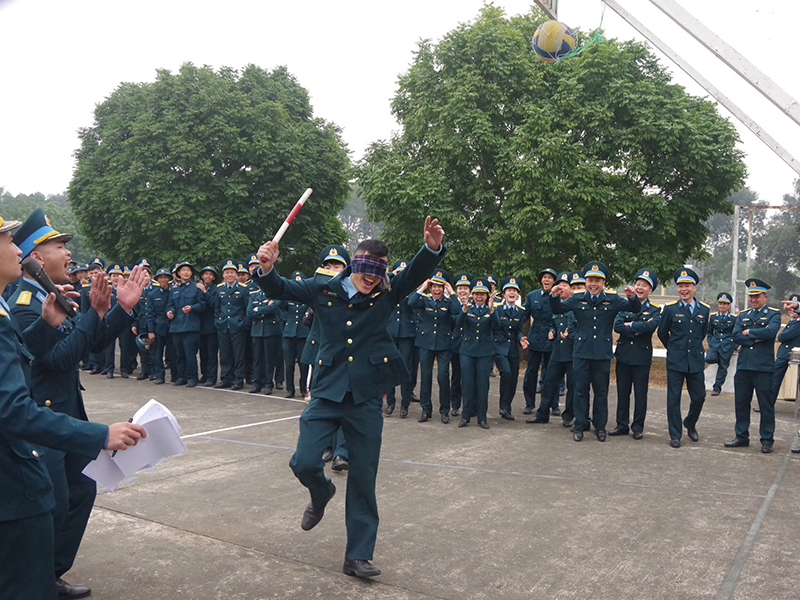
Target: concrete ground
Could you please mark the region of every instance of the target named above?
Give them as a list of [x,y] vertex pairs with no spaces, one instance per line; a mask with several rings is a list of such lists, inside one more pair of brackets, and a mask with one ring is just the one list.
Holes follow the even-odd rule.
[[[114,492],[100,492],[76,565],[65,579],[92,586],[95,599],[381,599],[585,599],[797,599],[800,581],[795,570],[800,559],[797,489],[800,485],[800,457],[788,452],[797,439],[793,403],[778,402],[775,453],[763,456],[757,442],[745,449],[726,450],[722,444],[733,437],[733,396],[708,397],[698,426],[699,444],[685,438],[679,450],[668,447],[664,390],[652,389],[644,439],[610,438],[603,445],[591,434],[576,444],[557,418],[545,425],[527,425],[521,417],[522,391],[514,401],[515,422],[501,421],[497,414],[497,378],[492,378],[489,431],[439,422],[417,423],[419,404],[412,404],[410,418],[401,420],[397,412],[386,418],[378,490],[381,520],[374,563],[384,571],[374,582],[343,576],[345,474],[331,474],[340,490],[317,529],[304,533],[298,524],[309,496],[288,468],[304,403],[277,397],[203,388],[188,389],[122,379],[83,375],[87,408],[92,419],[106,423],[126,419],[151,397],[170,407],[182,426],[188,451],[124,482]],[[613,428],[615,392],[612,388],[609,429]],[[754,413],[753,439],[757,440],[758,415]]]

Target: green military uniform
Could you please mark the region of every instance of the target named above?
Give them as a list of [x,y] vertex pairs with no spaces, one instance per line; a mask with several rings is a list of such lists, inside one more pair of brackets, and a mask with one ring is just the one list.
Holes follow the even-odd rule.
[[[283,333],[282,347],[285,365],[286,397],[291,398],[295,396],[295,384],[294,380],[295,368],[295,363],[298,363],[300,372],[299,383],[300,392],[304,398],[307,394],[307,383],[309,364],[302,361],[301,357],[309,332],[309,327],[304,324],[304,316],[309,306],[294,302],[287,302],[284,313],[286,318]],[[292,279],[299,280],[306,279],[302,271],[295,271],[292,275]]]
[[[245,352],[248,329],[246,313],[250,290],[247,286],[235,281],[230,286],[224,281],[217,285],[214,297],[215,307],[215,324],[218,336],[219,346],[220,379],[215,388],[225,388],[242,389],[245,377]],[[229,257],[223,261],[221,265],[222,274],[227,269],[238,269],[238,263]]]
[[274,385],[274,375],[277,367],[278,355],[278,348],[281,344],[282,336],[278,313],[281,306],[280,302],[267,297],[261,289],[257,289],[249,294],[247,313],[248,320],[251,324],[250,334],[252,347],[253,365],[253,382],[250,393],[258,393],[265,387],[265,394],[272,394]]
[[[705,363],[718,365],[717,373],[713,387],[712,396],[720,393],[726,379],[730,361],[736,346],[733,342],[732,333],[736,318],[729,310],[725,313],[717,312],[710,315],[709,326],[707,337],[708,349],[705,359]],[[726,292],[721,292],[717,297],[718,302],[727,303],[730,309],[731,295]]]
[[346,515],[348,540],[345,561],[372,560],[377,531],[378,519],[375,483],[379,461],[383,421],[382,394],[408,378],[408,371],[386,328],[395,306],[426,279],[447,251],[442,246],[437,254],[424,246],[406,269],[393,278],[390,292],[380,288],[367,295],[350,290],[350,267],[327,282],[310,279],[298,281],[282,279],[274,269],[258,278],[258,283],[268,297],[308,304],[315,307],[315,320],[320,322],[319,348],[312,377],[311,400],[301,416],[297,449],[290,462],[295,475],[310,490],[312,505],[324,506],[335,489],[324,473],[322,455],[336,431],[341,426],[350,451]]
[[[499,321],[499,326],[494,332],[494,342],[496,354],[504,358],[505,368],[500,368],[499,412],[502,417],[508,420],[514,420],[511,410],[511,405],[517,390],[520,362],[520,342],[523,336],[522,329],[529,316],[524,308],[516,305],[510,306],[503,300],[495,308]],[[515,276],[507,276],[501,283],[502,293],[511,288],[520,292],[518,280]]]
[[[772,393],[776,401],[788,366],[791,349],[800,345],[800,320],[796,317],[792,317],[783,330],[778,334],[777,338],[780,345],[778,349],[774,367],[774,371],[772,383]],[[793,302],[800,302],[800,294],[793,293],[789,295],[789,300]]]

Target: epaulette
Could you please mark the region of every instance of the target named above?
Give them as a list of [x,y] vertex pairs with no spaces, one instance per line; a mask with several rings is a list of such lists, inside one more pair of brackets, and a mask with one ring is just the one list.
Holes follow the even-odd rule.
[[667,306],[671,306],[676,304],[680,301],[677,300],[676,301],[670,302],[664,305]]
[[710,316],[711,317],[716,316],[720,313],[716,312],[715,313],[711,313]]
[[767,307],[768,309],[773,311],[780,312],[780,310],[772,307]]
[[90,283],[89,283],[82,284],[81,288],[90,288],[91,286],[91,284]]
[[430,298],[432,297],[430,293],[428,292],[424,292],[420,295],[426,298]]
[[245,284],[244,284],[237,282],[239,286],[244,288],[248,288],[249,287]]
[[251,296],[253,294],[259,293],[257,292],[261,291],[260,289],[258,290],[251,290],[250,292]]
[[333,271],[320,267],[316,269],[315,274],[328,275],[326,276],[335,277],[338,273],[335,271]]
[[26,305],[26,306],[30,305],[31,300],[32,296],[31,292],[26,290],[27,291],[22,291],[17,299],[16,304],[19,305]]
[[1,307],[0,308],[0,317],[8,317],[8,313]]
[[700,304],[706,307],[706,308],[710,308],[710,305],[704,302],[700,301],[699,300],[699,304]]
[[224,282],[220,282],[222,283],[217,284],[217,287],[221,287],[227,284]]
[[650,302],[650,305],[656,308],[660,308],[660,305],[656,303],[652,302]]

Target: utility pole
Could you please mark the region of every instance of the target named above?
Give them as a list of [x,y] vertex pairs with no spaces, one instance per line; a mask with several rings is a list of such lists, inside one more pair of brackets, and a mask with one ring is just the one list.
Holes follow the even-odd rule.
[[739,226],[740,210],[738,205],[734,205],[732,243],[732,262],[731,285],[732,303],[737,312],[739,311],[738,302],[738,298],[737,291],[738,287],[737,283],[738,275],[738,248]]

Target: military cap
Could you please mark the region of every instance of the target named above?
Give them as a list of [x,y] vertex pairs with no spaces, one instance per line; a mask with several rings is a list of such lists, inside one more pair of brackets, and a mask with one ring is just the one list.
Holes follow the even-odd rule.
[[570,285],[579,284],[585,284],[585,279],[583,271],[580,270],[570,271],[569,276],[570,280],[569,281]]
[[518,283],[518,279],[514,276],[508,276],[501,281],[502,284],[501,287],[504,292],[508,288],[514,288],[518,291],[521,291]]
[[151,268],[151,264],[147,258],[145,257],[141,257],[136,261],[136,265],[140,265],[145,266],[149,268]]
[[232,258],[225,258],[221,263],[220,267],[220,271],[223,272],[227,269],[231,269],[238,270],[238,261]]
[[570,281],[570,276],[569,272],[563,272],[558,274],[556,278],[556,283],[559,283],[564,282],[569,283]]
[[159,276],[166,276],[171,278],[173,276],[172,275],[168,269],[164,268],[161,268],[156,271],[154,278],[155,276],[156,280]]
[[22,223],[19,221],[10,220],[12,221],[4,221],[2,217],[0,217],[0,233],[11,231],[19,227]]
[[394,264],[392,268],[392,271],[400,271],[404,270],[407,266],[407,261],[405,260],[397,260]]
[[446,270],[440,269],[436,269],[431,275],[430,279],[432,283],[436,284],[443,285],[447,284],[449,279],[449,275]]
[[207,265],[202,268],[199,273],[202,275],[202,273],[208,271],[212,272],[215,276],[215,278],[218,274],[217,270],[213,266]]
[[73,234],[61,234],[52,227],[42,208],[37,208],[15,232],[13,238],[14,244],[21,249],[23,258],[27,256],[37,245],[47,241],[56,241],[67,242],[72,239]]
[[789,295],[789,301],[796,302],[800,302],[800,294],[796,293],[793,293]]
[[291,275],[291,279],[296,280],[300,280],[305,279],[305,275],[300,271],[294,271]]
[[76,266],[78,262],[73,259],[71,257],[68,263],[69,266]]
[[247,263],[248,267],[253,264],[260,264],[260,262],[256,254],[251,254]]
[[537,274],[537,279],[540,283],[542,278],[545,274],[549,274],[555,279],[556,279],[558,274],[557,274],[555,270],[551,268],[546,268],[542,270]]
[[249,274],[249,270],[245,263],[241,262],[238,265],[237,272],[240,273],[245,273]]
[[486,275],[485,279],[486,277],[487,282],[495,286],[496,288],[497,284],[495,277],[493,275],[489,274],[490,275]]
[[186,261],[183,261],[178,263],[177,262],[175,270],[177,271],[183,267],[189,267],[191,270],[193,276],[196,272],[196,271],[194,267],[190,262]]
[[598,261],[594,261],[586,264],[583,269],[584,273],[584,277],[599,277],[605,279],[607,278],[608,272],[607,266],[603,263]]
[[683,268],[676,270],[673,277],[675,284],[684,283],[691,283],[695,285],[699,283],[699,277],[695,271],[687,267],[683,267]]
[[488,286],[488,282],[486,278],[475,278],[477,279],[473,282],[472,293],[479,292],[483,292],[490,293]]
[[120,264],[116,263],[111,263],[106,271],[108,275],[115,274],[123,274],[123,270]]
[[77,263],[75,266],[75,271],[77,272],[84,271],[88,271],[89,267],[86,263]]
[[471,286],[472,275],[466,272],[461,272],[456,275],[455,280],[455,286],[464,285]]
[[746,291],[747,295],[754,295],[762,293],[767,293],[771,286],[762,280],[755,278],[750,278],[745,281]]
[[122,265],[123,275],[128,274],[126,275],[130,275],[131,273],[131,269],[130,265],[124,264]]
[[726,292],[722,292],[718,294],[717,299],[720,302],[725,302],[730,304],[732,301],[732,295]]
[[99,258],[95,258],[90,264],[90,268],[93,267],[98,267],[102,270],[105,270],[105,266],[103,261]]
[[653,269],[649,268],[643,268],[635,273],[634,281],[640,279],[641,279],[649,283],[651,287],[651,289],[655,289],[658,284],[658,280],[656,275]]
[[349,254],[345,248],[339,245],[334,244],[325,247],[320,254],[320,264],[323,264],[328,261],[333,260],[343,263],[345,266],[349,266],[350,260]]
[[76,265],[69,265],[67,269],[68,274],[73,275],[71,274],[75,274],[77,270]]

